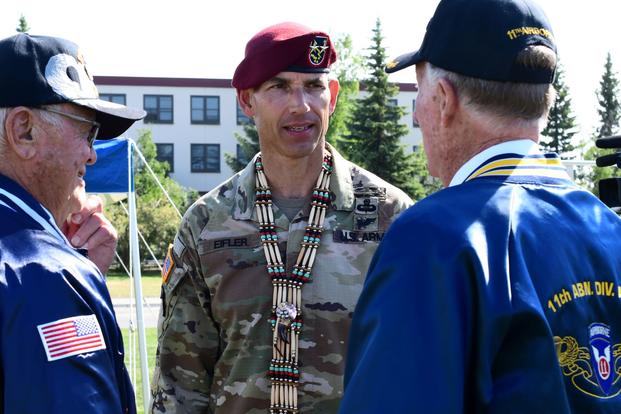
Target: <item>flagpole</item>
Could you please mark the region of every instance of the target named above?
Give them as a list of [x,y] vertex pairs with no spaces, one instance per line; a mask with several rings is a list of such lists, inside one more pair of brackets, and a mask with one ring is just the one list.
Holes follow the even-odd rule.
[[128,195],[129,225],[130,252],[134,277],[134,289],[136,304],[136,311],[138,330],[141,373],[142,383],[144,412],[148,413],[150,404],[150,391],[146,341],[143,311],[143,301],[139,246],[138,237],[137,216],[136,201],[134,183],[134,173],[133,152],[135,144],[134,140],[128,139],[128,162],[130,163],[129,174],[130,185]]

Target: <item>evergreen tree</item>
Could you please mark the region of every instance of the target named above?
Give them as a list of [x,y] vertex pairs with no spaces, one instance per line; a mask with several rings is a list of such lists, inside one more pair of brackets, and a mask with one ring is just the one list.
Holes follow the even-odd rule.
[[24,15],[22,14],[19,19],[19,23],[17,28],[16,29],[17,32],[22,33],[27,33],[29,30],[30,32],[30,27],[29,27],[26,19]]
[[[612,58],[608,52],[599,89],[595,92],[598,99],[599,107],[598,111],[600,123],[593,137],[594,141],[599,138],[607,137],[614,134],[618,131],[621,114],[621,110],[618,96],[619,90],[619,81],[617,75],[614,71],[612,65]],[[588,181],[591,186],[591,191],[598,196],[598,182],[602,179],[611,177],[617,174],[616,167],[605,167],[603,168],[595,167],[589,176]],[[595,146],[593,141],[592,147],[588,149],[585,155],[585,159],[593,160],[600,156],[614,152],[612,149],[600,149]]]
[[404,114],[404,109],[393,103],[392,98],[398,94],[398,87],[389,83],[384,69],[386,61],[385,49],[382,45],[381,23],[378,18],[373,34],[372,44],[366,65],[370,75],[364,82],[367,93],[365,97],[357,100],[354,106],[354,110],[348,126],[350,132],[346,139],[340,147],[349,159],[367,169],[416,198],[421,191],[413,180],[414,174],[413,154],[406,154],[403,146],[399,139],[408,133],[407,126],[399,122]]
[[339,81],[340,87],[337,104],[333,113],[330,118],[329,127],[326,136],[326,141],[337,148],[342,143],[342,139],[348,135],[348,126],[350,122],[355,100],[359,93],[359,78],[363,65],[361,56],[354,53],[352,40],[350,35],[343,35],[335,40],[335,46],[338,55],[338,59],[331,68]]
[[239,160],[236,154],[225,153],[224,155],[226,164],[235,172],[242,170],[252,158],[257,153],[260,151],[258,131],[253,121],[243,124],[244,135],[237,132],[233,133],[240,146],[241,156]]
[[572,143],[572,138],[576,133],[576,119],[572,112],[568,86],[565,83],[563,67],[559,65],[557,69],[556,77],[553,84],[557,94],[555,101],[549,112],[548,122],[545,128],[542,132],[543,137],[541,144],[546,150],[555,152],[562,158],[567,159],[574,158],[570,153],[576,149]]
[[618,130],[620,115],[621,117],[620,106],[618,97],[619,89],[619,81],[615,72],[613,71],[611,54],[608,52],[606,60],[604,73],[600,82],[600,88],[597,92],[598,103],[600,107],[598,111],[601,123],[597,130],[595,138],[600,138],[613,135]]

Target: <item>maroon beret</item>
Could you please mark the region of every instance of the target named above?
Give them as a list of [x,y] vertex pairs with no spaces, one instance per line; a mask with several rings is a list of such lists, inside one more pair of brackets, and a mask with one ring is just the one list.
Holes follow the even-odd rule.
[[268,27],[253,36],[247,44],[245,51],[245,57],[236,69],[232,82],[233,87],[240,90],[257,87],[277,74],[284,71],[308,73],[329,73],[329,67],[337,58],[336,51],[328,35],[320,31],[315,31],[305,26],[290,22],[285,22]]

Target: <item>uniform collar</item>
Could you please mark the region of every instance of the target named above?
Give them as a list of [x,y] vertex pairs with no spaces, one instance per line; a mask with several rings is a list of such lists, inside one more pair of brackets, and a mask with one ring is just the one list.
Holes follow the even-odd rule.
[[529,155],[540,156],[544,155],[541,151],[537,143],[529,139],[518,139],[497,144],[484,150],[473,157],[462,166],[453,177],[448,187],[461,184],[468,180],[474,173],[490,160],[504,154],[510,154],[517,158],[521,157],[525,157]]
[[[333,171],[330,182],[330,190],[333,195],[332,207],[337,210],[342,210],[353,211],[354,205],[353,183],[349,166],[351,164],[343,158],[334,147],[326,143],[326,147],[333,157]],[[232,188],[235,192],[235,197],[232,214],[234,219],[239,220],[244,220],[257,219],[254,215],[255,199],[255,163],[258,153],[240,173],[236,185]]]
[[61,241],[70,244],[62,232],[58,227],[51,213],[29,193],[23,187],[13,180],[5,176],[0,174],[0,204],[14,210],[18,210],[27,215],[35,221],[46,231]]

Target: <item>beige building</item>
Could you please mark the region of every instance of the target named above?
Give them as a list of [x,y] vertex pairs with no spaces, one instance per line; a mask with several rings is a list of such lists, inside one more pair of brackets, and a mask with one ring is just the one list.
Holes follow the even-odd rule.
[[[117,77],[108,76],[95,76],[95,82],[102,98],[134,107],[144,108],[149,115],[142,121],[136,122],[125,136],[136,140],[141,129],[150,129],[158,151],[158,158],[169,162],[172,168],[171,177],[183,185],[205,193],[234,173],[224,161],[224,153],[237,154],[238,147],[234,132],[243,132],[242,125],[249,120],[238,107],[234,88],[230,85],[230,79],[180,78]],[[421,143],[421,133],[414,123],[413,112],[417,91],[416,84],[402,83],[398,85],[400,90],[395,103],[407,109],[402,122],[408,126],[410,132],[401,139],[409,153]]]

